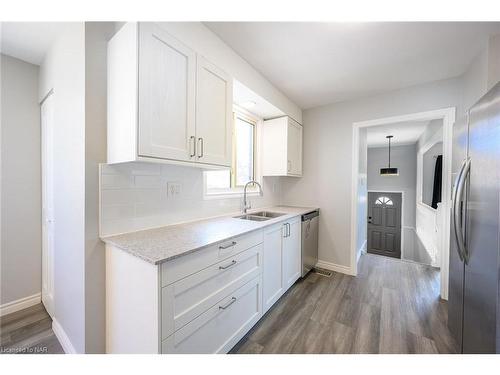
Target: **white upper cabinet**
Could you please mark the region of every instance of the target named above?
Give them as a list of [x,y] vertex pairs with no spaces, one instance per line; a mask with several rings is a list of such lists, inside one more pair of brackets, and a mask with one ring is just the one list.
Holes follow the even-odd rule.
[[165,31],[156,23],[126,23],[111,40],[108,45],[108,163],[116,163],[134,161],[148,161],[178,163],[188,165],[226,167],[231,165],[232,79],[227,74]]
[[302,135],[303,131],[301,125],[288,116],[278,118],[264,121],[262,138],[263,142],[263,176],[291,176],[298,177],[302,176]]
[[138,105],[139,113],[138,120],[139,124],[138,155],[141,156],[188,161],[193,157],[193,139],[195,135],[195,93],[196,71],[196,57],[195,53],[154,24],[146,23],[140,24],[139,43],[139,76]]
[[197,63],[196,122],[197,152],[197,158],[200,163],[205,163],[219,165],[230,166],[232,158],[231,154],[232,148],[231,140],[232,132],[232,79],[215,65],[209,62],[198,54]]

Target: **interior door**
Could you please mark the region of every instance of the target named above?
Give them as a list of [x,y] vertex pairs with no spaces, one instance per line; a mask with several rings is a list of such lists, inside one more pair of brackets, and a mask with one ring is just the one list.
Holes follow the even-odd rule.
[[53,140],[54,132],[54,94],[49,94],[41,104],[41,136],[42,143],[41,148],[42,166],[42,301],[47,311],[52,318],[54,315],[54,211],[54,182],[53,167],[54,161],[53,154],[54,144]]
[[401,204],[402,200],[401,193],[377,192],[368,192],[368,219],[367,238],[367,252],[397,258],[401,258]]
[[195,118],[196,56],[194,52],[153,23],[140,23],[139,46],[139,104],[138,155],[143,156],[186,161],[195,160],[194,150],[195,132]]
[[287,148],[288,150],[287,171],[289,174],[298,175],[302,175],[302,126],[294,121],[295,120],[288,118],[288,126],[287,133],[288,131]]
[[233,121],[232,110],[232,81],[231,77],[198,54],[197,63],[196,119],[197,155],[198,162],[202,163],[226,166],[231,166],[232,154],[231,156],[232,144],[232,125]]
[[463,353],[500,353],[500,321],[498,316],[500,312],[499,279],[499,260],[500,242],[499,238],[500,216],[500,84],[496,84],[470,111],[469,130],[468,157],[470,161],[470,169],[469,184],[466,205],[466,252],[469,256],[465,269],[463,343]]

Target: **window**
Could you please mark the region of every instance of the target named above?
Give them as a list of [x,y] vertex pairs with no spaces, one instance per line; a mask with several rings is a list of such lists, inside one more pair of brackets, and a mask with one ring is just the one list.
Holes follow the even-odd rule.
[[389,205],[393,205],[393,201],[389,198],[385,196],[379,196],[375,202],[376,205],[383,205],[381,204]]
[[256,179],[255,152],[256,127],[259,119],[250,114],[238,109],[234,109],[233,136],[232,155],[233,153],[232,165],[230,170],[211,171],[205,171],[205,179],[206,195],[212,195],[235,193],[239,193],[247,182]]

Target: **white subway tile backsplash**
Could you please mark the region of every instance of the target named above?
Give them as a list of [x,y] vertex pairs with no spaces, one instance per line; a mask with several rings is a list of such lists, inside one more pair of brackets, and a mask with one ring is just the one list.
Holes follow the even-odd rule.
[[[203,171],[197,168],[148,163],[126,163],[114,165],[101,165],[101,232],[103,236],[194,220],[206,217],[214,216],[237,212],[241,209],[241,197],[203,200]],[[264,178],[264,197],[249,197],[254,208],[280,204],[280,177]],[[181,184],[181,192],[179,196],[167,197],[167,186],[168,182]],[[279,188],[273,190],[275,183]]]

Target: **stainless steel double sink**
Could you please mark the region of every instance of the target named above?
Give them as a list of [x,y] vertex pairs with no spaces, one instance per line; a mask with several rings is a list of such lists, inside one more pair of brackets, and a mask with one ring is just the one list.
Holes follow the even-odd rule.
[[237,216],[233,218],[236,218],[245,220],[258,221],[264,221],[268,220],[285,215],[284,213],[279,213],[267,211],[261,211],[259,212],[253,213]]

